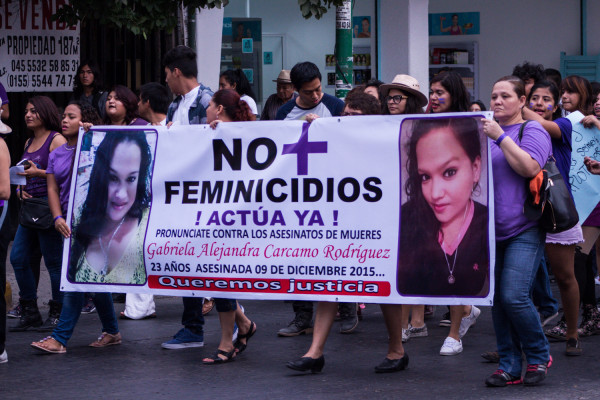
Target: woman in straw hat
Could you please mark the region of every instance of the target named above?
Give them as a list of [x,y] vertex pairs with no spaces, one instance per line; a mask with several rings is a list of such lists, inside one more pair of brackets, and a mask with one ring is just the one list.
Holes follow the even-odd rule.
[[[397,75],[392,84],[381,85],[380,90],[383,98],[393,111],[388,114],[423,113],[422,109],[427,103],[427,97],[419,91],[419,82],[414,78],[407,75]],[[381,373],[401,371],[407,367],[409,359],[402,346],[402,306],[395,304],[380,304],[389,336],[387,355],[383,361],[374,368],[377,373]],[[313,338],[310,348],[303,357],[287,363],[288,368],[299,371],[310,371],[314,373],[321,372],[324,365],[323,349],[335,316],[335,308],[318,306],[315,320]],[[345,110],[347,113],[348,103]]]

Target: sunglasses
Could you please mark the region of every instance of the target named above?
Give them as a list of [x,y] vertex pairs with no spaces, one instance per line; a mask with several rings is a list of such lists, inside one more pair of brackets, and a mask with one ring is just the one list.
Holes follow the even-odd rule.
[[408,96],[396,95],[394,96],[387,96],[385,99],[387,103],[392,102],[396,104],[400,103],[403,99],[408,99]]

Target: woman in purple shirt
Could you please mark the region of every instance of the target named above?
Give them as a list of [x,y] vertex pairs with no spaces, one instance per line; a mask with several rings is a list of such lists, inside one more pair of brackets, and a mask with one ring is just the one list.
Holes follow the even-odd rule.
[[[36,328],[43,331],[52,330],[60,314],[62,303],[62,294],[60,290],[60,279],[62,259],[62,239],[56,230],[52,227],[45,229],[32,229],[19,224],[14,240],[10,256],[10,260],[13,267],[20,292],[21,317],[17,325],[8,330],[13,331],[24,331],[31,328]],[[29,99],[25,109],[25,121],[27,128],[34,134],[26,143],[22,161],[26,167],[23,173],[27,180],[26,185],[17,189],[23,199],[32,198],[47,198],[46,171],[50,152],[63,145],[66,141],[60,132],[59,112],[52,100],[45,96],[36,96]],[[44,325],[37,306],[37,285],[35,276],[30,266],[30,258],[38,246],[41,250],[50,278],[53,299],[49,301],[50,309],[48,318]]]
[[[503,386],[521,383],[534,386],[546,378],[546,369],[551,365],[552,359],[549,353],[549,344],[544,334],[538,314],[529,294],[544,250],[545,234],[538,226],[537,221],[529,221],[522,212],[526,193],[526,180],[535,176],[543,167],[551,153],[550,137],[538,122],[532,121],[527,124],[520,140],[519,133],[523,121],[522,111],[526,101],[524,84],[518,77],[508,76],[498,80],[493,87],[491,99],[491,108],[497,121],[482,119],[484,132],[495,142],[490,145],[493,169],[496,237],[495,293],[492,314],[500,361],[498,370],[486,379],[487,386]],[[522,379],[522,352],[527,359],[527,371]]]
[[115,85],[109,93],[106,102],[106,113],[105,124],[110,125],[148,125],[149,122],[139,117],[138,112],[138,98],[131,90],[124,86],[120,85]]

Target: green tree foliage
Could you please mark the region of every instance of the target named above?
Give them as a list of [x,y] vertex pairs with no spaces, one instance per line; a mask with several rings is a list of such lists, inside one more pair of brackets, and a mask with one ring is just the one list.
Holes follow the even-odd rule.
[[135,34],[142,34],[145,38],[152,30],[165,30],[170,32],[177,26],[178,18],[178,10],[182,7],[198,9],[204,8],[211,9],[215,7],[220,8],[228,4],[229,0],[111,0],[100,1],[96,0],[70,0],[69,3],[59,8],[53,18],[71,25],[88,20],[95,20],[102,24],[119,28],[125,27]]
[[320,19],[327,11],[331,6],[341,6],[344,2],[344,0],[298,0],[298,4],[299,4],[302,15],[305,19],[309,19],[313,15],[316,19]]

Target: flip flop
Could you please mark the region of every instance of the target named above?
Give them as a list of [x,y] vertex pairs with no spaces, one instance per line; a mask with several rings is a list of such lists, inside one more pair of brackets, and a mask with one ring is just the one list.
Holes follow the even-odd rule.
[[[225,350],[218,349],[213,356],[203,359],[203,364],[210,365],[221,364],[229,362],[234,361],[236,356],[236,350],[235,348],[229,352],[223,351]],[[227,358],[223,358],[219,357],[220,354],[221,355]]]
[[[66,353],[66,348],[50,336],[44,338],[39,341],[31,343],[31,346],[37,349],[47,353],[59,354]],[[59,346],[57,349],[52,349],[44,346],[48,340],[52,340],[56,342]]]
[[[257,330],[257,327],[255,323],[251,321],[250,323],[250,327],[247,333],[245,334],[239,334],[238,332],[238,336],[235,343],[234,342],[234,346],[238,354],[244,351],[247,347],[247,343],[248,343],[250,338],[254,335]],[[240,339],[246,339],[246,343],[242,343]]]

